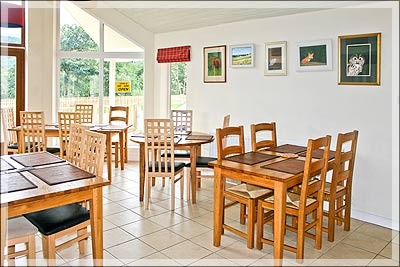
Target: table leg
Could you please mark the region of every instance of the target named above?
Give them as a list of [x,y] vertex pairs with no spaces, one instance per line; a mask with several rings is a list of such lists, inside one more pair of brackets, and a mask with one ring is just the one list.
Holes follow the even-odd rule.
[[121,170],[124,170],[125,158],[125,152],[126,148],[125,147],[124,132],[123,131],[119,133],[120,156],[121,168]]
[[7,207],[1,207],[1,225],[0,223],[1,229],[1,234],[0,232],[1,238],[1,248],[0,246],[1,252],[0,250],[1,258],[0,266],[3,266],[4,264],[4,258],[5,260],[4,254],[6,243],[6,234],[7,224],[6,226],[8,214],[7,213]]
[[94,262],[94,266],[102,266],[103,252],[103,215],[102,192],[102,188],[100,187],[92,190],[92,199],[90,202],[91,205],[90,210],[91,226],[92,248],[93,258]]
[[125,130],[125,134],[124,136],[125,140],[123,141],[125,141],[124,145],[125,155],[125,163],[128,163],[128,139],[129,141],[128,136],[128,130]]
[[282,262],[283,254],[284,238],[284,234],[286,214],[285,209],[286,211],[286,201],[287,187],[285,183],[276,182],[274,190],[274,252],[275,266],[281,266]]
[[107,133],[106,136],[106,144],[107,162],[107,166],[108,178],[111,182],[112,178],[112,150],[112,146],[111,133]]
[[223,200],[224,180],[222,177],[221,173],[221,169],[217,167],[214,167],[214,232],[213,245],[217,247],[220,246],[222,232],[223,210]]
[[140,171],[139,176],[140,194],[140,201],[143,201],[144,196],[144,192],[145,174],[145,145],[144,143],[140,143],[139,164]]
[[191,146],[190,149],[190,166],[191,164],[190,171],[191,182],[192,194],[192,203],[195,204],[196,202],[196,195],[197,185],[196,168],[197,150],[197,146]]

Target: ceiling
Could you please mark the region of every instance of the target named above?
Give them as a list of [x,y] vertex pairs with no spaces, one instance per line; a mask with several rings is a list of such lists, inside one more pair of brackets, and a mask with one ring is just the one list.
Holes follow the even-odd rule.
[[371,1],[114,1],[90,1],[88,2],[80,2],[80,4],[87,5],[86,8],[112,8],[124,16],[140,25],[147,30],[154,33],[161,33],[206,27],[235,22],[296,14],[357,5]]

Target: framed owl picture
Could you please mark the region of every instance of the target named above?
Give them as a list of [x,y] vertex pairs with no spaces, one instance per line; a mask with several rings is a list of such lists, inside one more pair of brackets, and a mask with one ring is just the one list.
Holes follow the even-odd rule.
[[339,59],[339,80],[338,85],[380,85],[381,43],[381,33],[372,33],[370,34],[365,34],[341,36],[338,37]]

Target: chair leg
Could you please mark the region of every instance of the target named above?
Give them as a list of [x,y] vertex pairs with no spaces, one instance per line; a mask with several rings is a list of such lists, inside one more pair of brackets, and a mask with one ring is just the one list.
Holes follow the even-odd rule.
[[248,202],[248,221],[247,219],[248,227],[248,231],[247,236],[248,234],[247,241],[247,247],[251,249],[254,247],[254,226],[256,211],[255,212],[256,206],[256,200],[254,199],[250,199]]
[[165,177],[162,177],[162,186],[164,189],[165,185]]
[[315,248],[317,249],[321,249],[322,247],[322,228],[323,212],[322,205],[319,209],[318,207],[316,211],[317,216],[316,220],[317,220],[315,227]]
[[329,203],[328,220],[328,240],[329,242],[333,242],[334,241],[335,223],[335,201],[334,199],[330,199]]
[[151,183],[152,181],[152,186],[155,186],[155,177],[152,177]]
[[27,246],[28,252],[27,257],[29,267],[30,266],[35,266],[35,235],[33,234],[28,237],[28,241]]
[[245,224],[245,219],[246,209],[246,205],[241,203],[240,204],[240,224]]
[[[79,240],[79,251],[80,255],[84,255],[85,251],[85,240],[81,240],[80,242]],[[87,233],[87,228],[85,227],[86,228],[79,229],[77,232],[78,236],[81,236]]]
[[148,210],[149,208],[150,191],[151,190],[150,183],[152,179],[153,178],[154,180],[154,177],[149,177],[144,178],[146,179],[145,186],[145,196],[144,201],[145,209]]
[[119,151],[118,153],[119,149],[119,143],[118,142],[114,143],[115,145],[115,150],[114,148],[115,156],[115,168],[118,168],[119,158]]
[[187,169],[186,167],[184,170],[184,176],[186,177],[185,181],[186,179],[187,189],[186,187],[187,193],[187,201],[189,201],[191,196],[190,197],[191,184],[190,173]]
[[264,213],[263,208],[261,203],[260,203],[261,201],[258,202],[257,211],[257,219],[256,226],[257,224],[256,239],[256,248],[261,250],[263,248],[263,244],[261,241],[262,237],[263,239]]
[[[48,266],[55,266],[56,264],[56,256],[55,239],[55,235],[50,235],[48,236],[42,236],[43,243],[44,242],[46,242],[46,245],[44,245],[43,250],[43,255],[47,255],[44,257],[47,258],[48,262]],[[45,253],[44,247],[48,248],[45,250],[47,250]]]
[[200,175],[201,177],[201,171],[196,171],[197,180],[196,178],[197,184],[197,188],[201,188],[201,180]]
[[[15,245],[11,245],[13,246],[8,246],[8,253],[9,255],[15,253]],[[8,266],[15,266],[15,257],[11,258],[8,258]]]
[[345,203],[346,205],[344,219],[345,217],[344,226],[344,230],[346,231],[350,231],[350,222],[351,206],[350,199],[347,198],[347,196],[346,194]]
[[300,215],[298,219],[298,223],[297,242],[296,261],[299,263],[301,263],[304,257],[304,235],[305,223],[305,219],[304,215]]
[[[344,203],[343,202],[343,197],[340,197],[336,199],[336,206],[338,210],[340,208],[343,207]],[[341,218],[343,218],[343,210],[336,214],[336,216],[337,216]],[[342,221],[337,220],[337,222],[336,220],[337,225],[341,226],[342,225]]]
[[171,195],[171,197],[170,210],[174,210],[175,208],[175,188],[174,177],[173,177],[171,178],[170,179]]
[[184,178],[181,173],[180,182],[180,194],[182,200],[184,196]]

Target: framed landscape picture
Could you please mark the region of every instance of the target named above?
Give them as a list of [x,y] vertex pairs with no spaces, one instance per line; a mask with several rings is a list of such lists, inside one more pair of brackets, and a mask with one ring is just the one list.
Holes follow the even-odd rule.
[[380,85],[381,38],[381,33],[372,33],[370,34],[365,34],[341,36],[338,37],[339,59],[339,85]]
[[241,45],[234,45],[230,46],[230,67],[235,68],[254,67],[254,45],[252,44],[245,44]]
[[314,41],[306,41],[297,43],[297,71],[321,71],[332,70],[332,40],[316,40]]
[[265,50],[264,75],[268,76],[275,75],[286,75],[287,71],[287,43],[286,41],[281,41],[279,42],[269,42],[265,43]]
[[222,83],[226,82],[226,45],[222,45],[220,46],[204,47],[203,55],[204,57],[203,71],[204,73],[204,83]]

